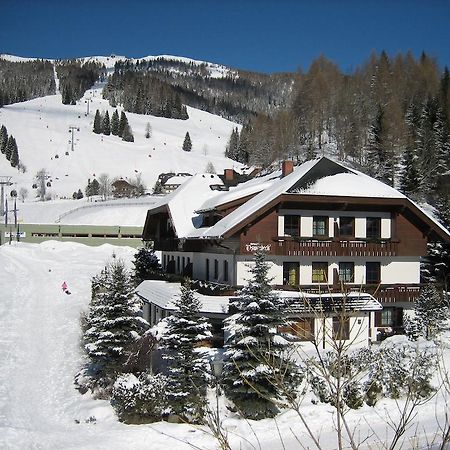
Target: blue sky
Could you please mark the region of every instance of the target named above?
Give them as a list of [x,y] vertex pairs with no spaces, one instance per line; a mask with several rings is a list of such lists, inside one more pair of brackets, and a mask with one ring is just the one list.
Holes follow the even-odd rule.
[[71,2],[64,0],[0,0],[0,52],[30,57],[53,58],[116,54],[131,57],[162,54],[170,54],[225,64],[237,68],[266,72],[294,71],[300,68],[306,70],[313,59],[322,53],[339,65],[346,72],[365,62],[371,52],[385,49],[390,55],[410,49],[417,57],[423,50],[437,58],[441,66],[450,65],[450,1],[446,0],[312,0],[308,1],[296,0],[124,0],[78,0]]

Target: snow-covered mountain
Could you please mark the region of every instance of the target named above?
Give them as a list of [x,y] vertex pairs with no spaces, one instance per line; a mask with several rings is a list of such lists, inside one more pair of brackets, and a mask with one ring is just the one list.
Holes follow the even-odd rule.
[[[109,111],[110,117],[114,110],[101,95],[103,84],[99,83],[92,87],[76,105],[62,105],[60,93],[0,108],[0,125],[5,125],[9,134],[14,136],[18,144],[20,161],[26,166],[26,172],[22,173],[11,167],[7,159],[0,155],[0,175],[13,177],[13,189],[27,188],[32,198],[37,193],[32,188],[37,171],[44,169],[49,173],[49,191],[54,198],[71,197],[73,192],[79,189],[84,190],[88,180],[106,172],[111,178],[120,177],[131,180],[139,173],[148,188],[153,186],[161,172],[188,172],[193,174],[203,171],[209,161],[219,173],[225,168],[240,167],[238,163],[224,157],[226,144],[233,128],[239,125],[209,113],[188,107],[189,120],[169,119],[145,115],[126,113],[134,135],[135,143],[126,143],[116,136],[103,136],[92,132],[95,110]],[[204,64],[211,77],[225,76],[228,69],[223,66],[181,58],[177,59],[198,64]],[[81,59],[99,61],[112,69],[116,61],[127,58],[112,55],[108,57],[89,57]],[[187,131],[190,135],[193,146],[191,152],[184,152],[181,147]],[[0,56],[14,62],[30,59],[6,55]],[[144,133],[148,122],[151,126],[152,136],[147,140]],[[74,127],[74,146],[72,150],[70,127]],[[141,59],[159,58],[155,56]]]

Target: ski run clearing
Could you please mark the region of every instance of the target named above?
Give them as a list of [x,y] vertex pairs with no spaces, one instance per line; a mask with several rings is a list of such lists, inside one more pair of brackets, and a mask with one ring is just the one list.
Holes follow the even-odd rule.
[[[127,247],[116,247],[109,245],[90,247],[81,244],[50,241],[40,244],[13,243],[0,246],[0,283],[2,287],[0,306],[0,449],[146,449],[189,448],[214,449],[219,447],[206,428],[162,422],[146,425],[126,425],[119,423],[109,402],[92,399],[89,394],[82,395],[74,389],[73,377],[83,363],[83,355],[80,346],[80,314],[87,309],[90,298],[90,279],[113,257],[122,258],[130,268],[135,250]],[[289,449],[302,448],[297,439],[307,448],[312,448],[312,444],[298,418],[293,411],[285,411],[274,420],[250,421],[241,420],[226,410],[221,400],[221,414],[233,449]],[[365,406],[348,414],[348,422],[363,441],[367,435],[372,435],[361,448],[380,448],[389,433],[385,420],[387,413],[395,420],[398,414],[397,405],[393,400],[382,400],[373,408]],[[437,419],[442,422],[446,409],[445,398],[437,395],[421,408],[414,424],[409,430],[403,448],[425,448],[437,429]],[[335,418],[332,407],[325,404],[313,404],[307,396],[301,409],[308,423],[319,438],[324,449],[336,448],[337,444],[333,430]],[[63,294],[61,286],[65,280],[72,295]],[[450,368],[450,351],[447,337],[446,360]],[[373,435],[371,428],[377,432],[378,438]]]

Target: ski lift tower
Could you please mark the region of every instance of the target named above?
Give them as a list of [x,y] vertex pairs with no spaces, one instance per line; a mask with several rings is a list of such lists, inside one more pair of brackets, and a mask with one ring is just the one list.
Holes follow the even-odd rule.
[[74,137],[74,133],[75,131],[79,132],[80,130],[80,128],[76,126],[69,126],[69,133],[71,133],[71,140],[69,141],[71,145],[71,151],[74,151],[74,144],[75,146]]
[[5,201],[4,196],[4,187],[6,186],[10,186],[14,183],[11,182],[12,176],[0,176],[1,201],[0,206],[0,216],[2,217],[5,215],[4,202]]

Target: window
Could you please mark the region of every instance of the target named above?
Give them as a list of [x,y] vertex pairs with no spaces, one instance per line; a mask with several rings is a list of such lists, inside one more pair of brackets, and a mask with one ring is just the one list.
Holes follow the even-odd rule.
[[295,215],[288,215],[284,216],[284,235],[287,236],[296,236],[296,237],[300,236],[300,228],[301,216]]
[[313,262],[312,265],[312,282],[315,283],[326,283],[328,278],[328,263],[324,262]]
[[339,220],[339,235],[345,237],[355,237],[354,228],[355,221],[354,217],[340,217]]
[[339,280],[342,282],[349,283],[353,283],[354,281],[354,263],[352,262],[340,262],[339,265]]
[[293,318],[287,323],[277,328],[280,333],[284,333],[295,336],[299,341],[310,341],[314,340],[314,318]]
[[206,271],[205,280],[208,281],[209,281],[209,260],[207,257],[206,262]]
[[180,273],[180,256],[177,256],[177,273]]
[[367,217],[366,220],[366,238],[369,239],[380,239],[381,237],[381,218],[377,217]]
[[228,265],[228,261],[224,260],[223,263],[223,281],[227,282],[229,280]]
[[381,312],[381,325],[384,326],[393,326],[394,322],[394,309],[392,308],[384,308]]
[[345,316],[339,316],[337,317],[333,317],[333,339],[336,340],[348,340],[350,337],[350,333],[349,318]]
[[313,236],[316,237],[328,237],[328,217],[324,216],[314,216],[313,219]]
[[166,255],[163,255],[163,268],[165,271],[166,267]]
[[381,267],[380,262],[367,262],[366,265],[366,284],[377,284],[381,282]]
[[217,280],[219,276],[219,264],[217,259],[215,259],[214,262],[214,279]]
[[295,262],[284,262],[283,265],[283,284],[285,285],[289,285],[294,286],[299,284],[299,263]]

